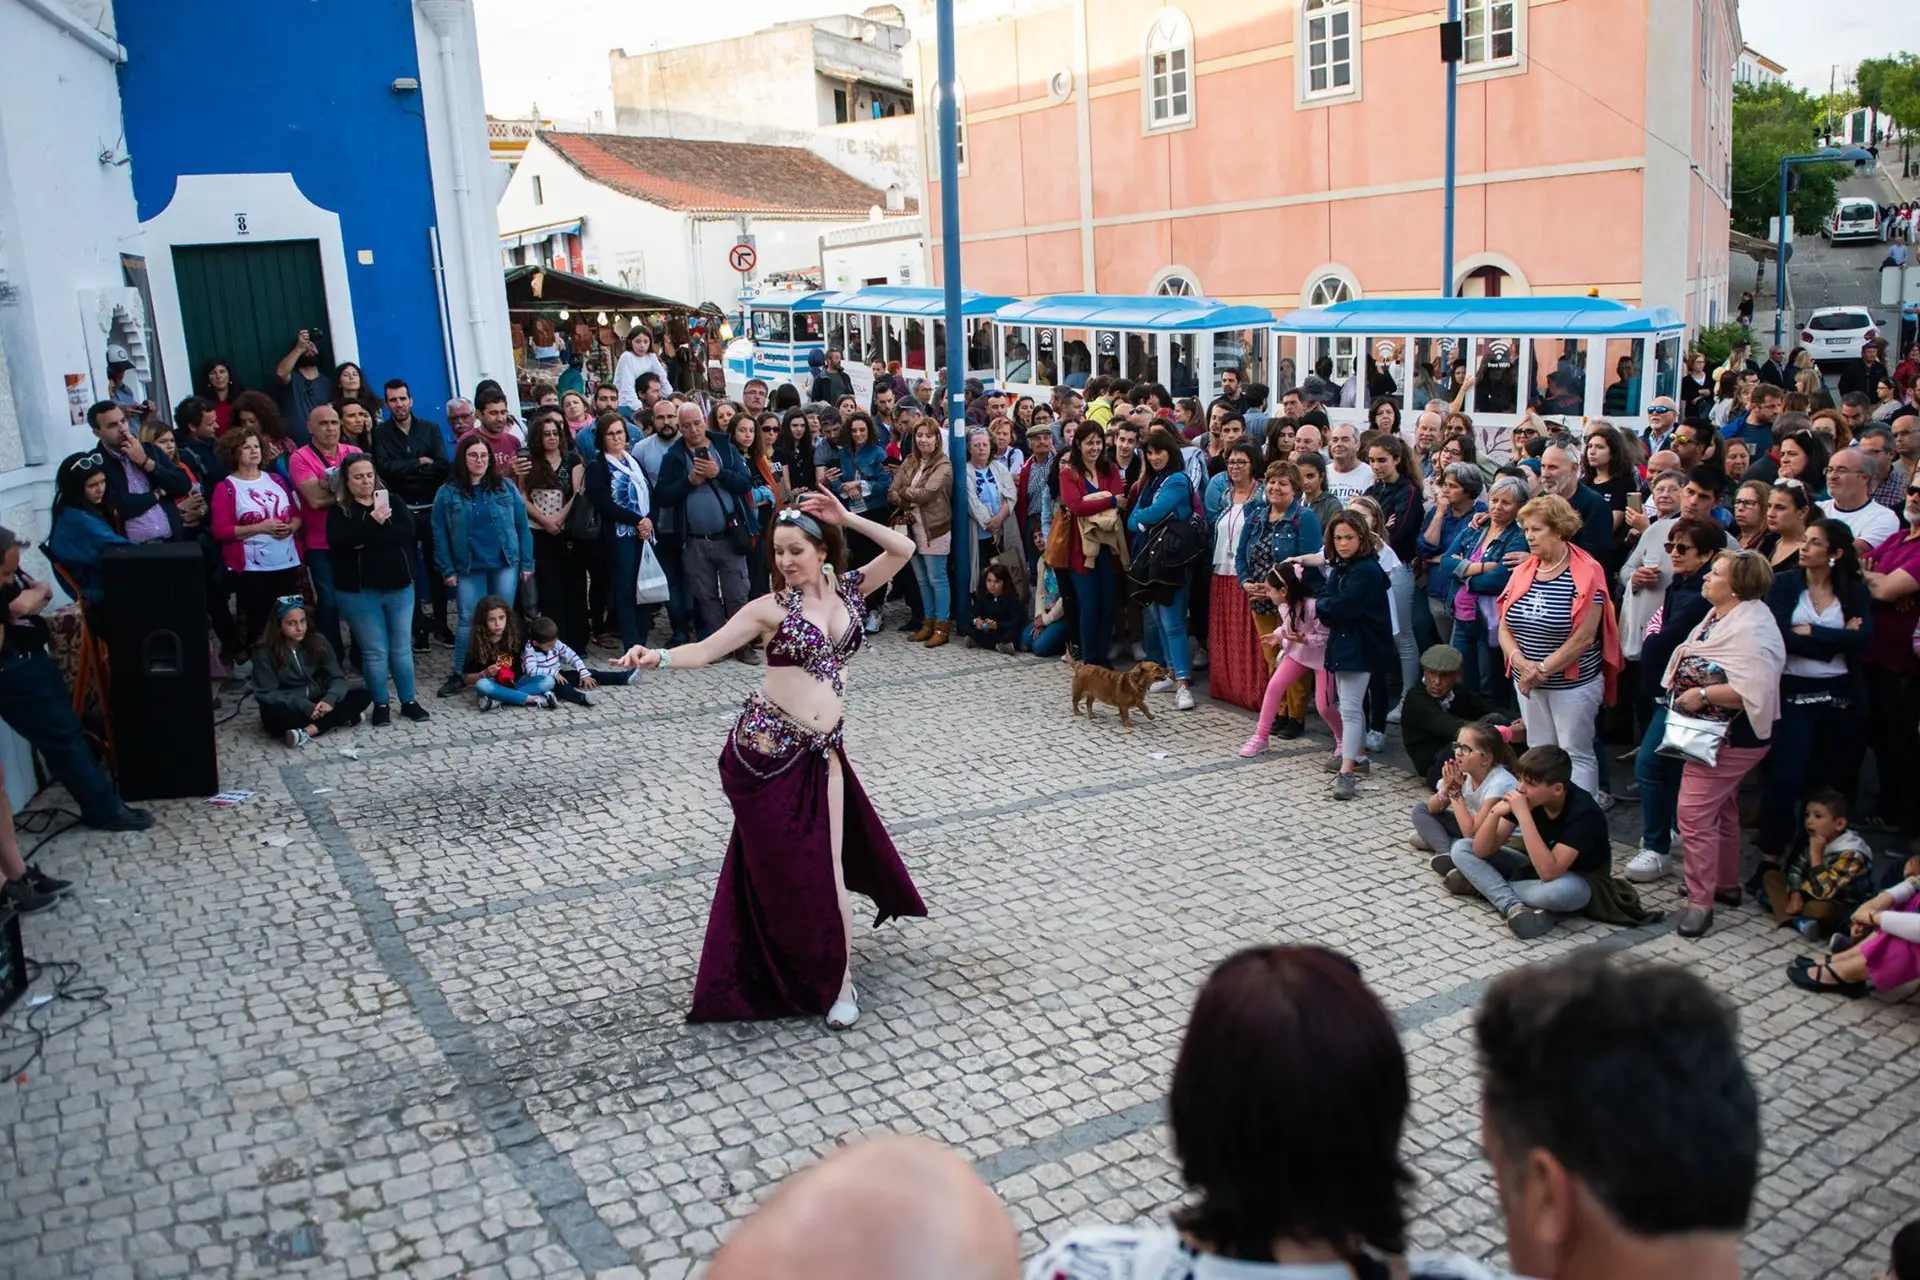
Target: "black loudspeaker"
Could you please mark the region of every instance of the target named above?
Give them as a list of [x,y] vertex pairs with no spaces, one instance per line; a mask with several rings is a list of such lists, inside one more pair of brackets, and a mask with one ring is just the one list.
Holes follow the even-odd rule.
[[208,651],[204,561],[196,543],[153,543],[105,550],[102,557],[111,683],[111,715],[120,792],[127,801],[214,795],[219,789]]

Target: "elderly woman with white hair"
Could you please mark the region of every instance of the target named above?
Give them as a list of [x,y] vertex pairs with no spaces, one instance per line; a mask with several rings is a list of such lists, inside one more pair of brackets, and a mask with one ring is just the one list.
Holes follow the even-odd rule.
[[1497,602],[1510,577],[1512,566],[1527,556],[1526,539],[1517,522],[1517,512],[1532,498],[1527,482],[1514,476],[1501,476],[1485,491],[1486,519],[1467,518],[1430,571],[1430,587],[1436,577],[1442,584],[1451,622],[1451,643],[1463,655],[1463,681],[1475,692],[1491,698],[1503,684],[1499,677]]
[[1474,515],[1487,511],[1481,496],[1486,484],[1477,464],[1461,461],[1438,465],[1434,478],[1435,501],[1417,543],[1420,559],[1427,569],[1426,606],[1440,643],[1450,643],[1454,622],[1452,599],[1459,585],[1449,574],[1433,572],[1437,563],[1447,554],[1462,529],[1470,527]]
[[989,563],[1009,545],[1011,535],[1003,536],[1010,524],[1017,492],[1016,483],[1004,463],[993,459],[993,441],[986,427],[976,426],[969,429],[966,474],[966,493],[975,539],[968,580],[972,589],[978,589],[981,575]]

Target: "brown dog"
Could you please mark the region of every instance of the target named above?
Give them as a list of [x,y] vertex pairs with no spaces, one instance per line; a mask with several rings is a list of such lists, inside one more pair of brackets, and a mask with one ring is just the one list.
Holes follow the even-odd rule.
[[1081,705],[1084,699],[1089,719],[1094,703],[1103,701],[1116,706],[1123,728],[1131,725],[1130,711],[1136,709],[1149,718],[1153,718],[1145,703],[1146,692],[1152,684],[1170,676],[1169,670],[1160,664],[1149,661],[1139,663],[1124,673],[1093,665],[1076,664],[1072,684],[1073,710],[1075,716],[1081,715]]

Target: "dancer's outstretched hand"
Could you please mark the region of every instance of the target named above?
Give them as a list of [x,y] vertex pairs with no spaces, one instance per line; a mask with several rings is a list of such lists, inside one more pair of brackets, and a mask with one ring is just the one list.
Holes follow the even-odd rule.
[[636,645],[625,653],[612,659],[612,664],[618,668],[643,670],[658,669],[660,665],[660,651]]
[[846,523],[850,516],[841,500],[826,488],[817,488],[800,496],[799,505],[801,510],[823,524],[840,525]]

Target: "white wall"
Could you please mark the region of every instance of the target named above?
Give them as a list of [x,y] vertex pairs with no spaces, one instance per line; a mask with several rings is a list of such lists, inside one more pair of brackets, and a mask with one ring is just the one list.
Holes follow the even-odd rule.
[[855,289],[872,279],[883,279],[888,285],[927,286],[930,282],[923,273],[924,243],[918,235],[843,244],[826,243],[822,247],[821,254],[825,288],[833,290]]
[[[449,334],[453,349],[455,387],[470,387],[488,377],[511,387],[516,376],[502,270],[499,265],[496,207],[501,192],[499,171],[491,160],[480,74],[477,35],[469,0],[414,0],[414,21],[431,175],[443,259]],[[451,76],[439,53],[442,32],[448,40]],[[457,188],[464,182],[468,194],[463,201]]]
[[[85,427],[71,425],[64,375],[91,377],[93,336],[82,322],[81,293],[124,286],[120,252],[141,252],[128,166],[101,163],[101,152],[118,148],[122,129],[115,63],[98,49],[15,0],[0,0],[0,84],[5,86],[8,108],[0,113],[0,276],[8,290],[0,299],[0,345],[5,357],[4,397],[0,397],[0,519],[31,542],[44,538],[55,463],[93,439]],[[101,398],[102,388],[87,386],[88,399]]]

